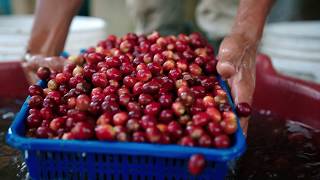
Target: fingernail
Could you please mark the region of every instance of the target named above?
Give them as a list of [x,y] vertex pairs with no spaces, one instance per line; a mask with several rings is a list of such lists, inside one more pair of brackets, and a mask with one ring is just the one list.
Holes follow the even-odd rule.
[[220,62],[218,70],[219,74],[220,74],[224,77],[222,78],[226,78],[226,79],[231,77],[235,72],[235,68],[234,65],[229,62]]
[[235,68],[233,64],[227,61],[223,62],[221,62],[220,65],[221,67],[219,68],[233,69],[234,71]]

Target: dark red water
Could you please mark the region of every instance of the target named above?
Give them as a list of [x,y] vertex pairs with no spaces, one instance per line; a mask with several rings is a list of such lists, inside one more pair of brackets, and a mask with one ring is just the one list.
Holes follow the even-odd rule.
[[310,180],[320,180],[320,131],[311,128],[303,124],[288,120],[284,120],[274,115],[267,111],[254,112],[250,121],[247,142],[248,146],[246,152],[237,165],[235,172],[237,179],[252,180],[276,179],[283,180],[293,180],[297,179]]
[[1,180],[27,179],[26,178],[27,170],[25,163],[23,161],[22,157],[20,156],[20,152],[8,146],[5,142],[5,138],[8,128],[13,120],[15,115],[19,110],[19,109],[23,103],[23,100],[19,100],[5,99],[1,98],[0,103],[0,174]]
[[[250,121],[247,143],[248,143],[247,151],[234,168],[231,173],[230,179],[257,180],[271,179],[288,180],[302,179],[305,180],[320,180],[320,131],[315,130],[303,124],[288,120],[284,120],[274,115],[267,111],[255,111]],[[13,149],[5,144],[5,134],[10,124],[23,102],[22,100],[17,100],[1,99],[0,104],[0,174],[1,180],[12,179],[26,179],[27,173],[27,168],[20,155],[19,151]]]

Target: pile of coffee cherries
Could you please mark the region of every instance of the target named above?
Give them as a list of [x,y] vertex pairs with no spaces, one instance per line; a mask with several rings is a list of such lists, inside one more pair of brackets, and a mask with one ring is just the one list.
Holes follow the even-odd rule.
[[[47,82],[47,88],[42,88],[37,85],[30,85],[29,90],[29,115],[26,121],[26,135],[30,137],[41,138],[68,139],[76,139],[80,140],[97,139],[103,141],[125,141],[142,143],[177,144],[184,146],[196,146],[210,148],[228,148],[232,142],[232,135],[237,129],[237,123],[236,116],[229,105],[226,93],[219,84],[216,77],[216,62],[213,49],[198,32],[189,35],[181,34],[177,36],[167,36],[161,37],[157,31],[149,35],[137,35],[133,33],[129,33],[119,39],[113,35],[108,36],[106,40],[99,42],[97,46],[89,48],[79,56],[70,56],[62,72],[54,72],[45,67],[39,68],[37,72],[38,77]],[[251,108],[244,105],[240,107],[243,116],[249,116]]]

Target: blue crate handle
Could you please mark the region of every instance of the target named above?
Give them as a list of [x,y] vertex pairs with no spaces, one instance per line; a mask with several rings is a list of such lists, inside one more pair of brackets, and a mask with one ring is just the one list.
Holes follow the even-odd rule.
[[[28,97],[8,130],[6,138],[7,143],[16,148],[22,150],[39,150],[54,151],[77,152],[104,153],[113,154],[136,155],[143,155],[159,157],[178,158],[184,159],[189,158],[192,154],[199,153],[203,154],[207,160],[220,161],[226,161],[233,160],[240,157],[244,152],[246,148],[246,142],[240,126],[239,118],[237,118],[238,128],[234,136],[234,143],[232,147],[225,149],[204,148],[198,147],[188,147],[177,145],[168,145],[127,142],[103,142],[95,140],[86,141],[76,140],[41,139],[31,138],[24,137],[25,129],[25,120],[28,114]],[[235,109],[227,84],[218,75],[218,79],[221,86],[227,93],[228,99],[234,111]],[[40,81],[39,84],[43,87],[47,86],[46,85],[45,81]]]

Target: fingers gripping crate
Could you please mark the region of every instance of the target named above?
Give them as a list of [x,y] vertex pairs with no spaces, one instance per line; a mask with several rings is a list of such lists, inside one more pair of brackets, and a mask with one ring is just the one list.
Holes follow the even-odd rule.
[[[28,138],[24,136],[25,130],[25,120],[28,114],[28,106],[27,99],[8,131],[7,142],[11,145],[21,150],[27,165],[31,179],[110,179],[139,180],[150,179],[154,180],[199,179],[203,180],[210,179],[224,179],[228,172],[228,163],[235,160],[241,156],[245,150],[245,140],[240,127],[232,137],[233,144],[230,148],[224,149],[214,149],[195,147],[188,147],[176,145],[167,145],[125,142],[112,142],[90,141],[68,140],[40,139]],[[207,163],[205,170],[198,176],[189,175],[187,166],[189,157],[197,152],[205,156]],[[220,83],[224,90],[228,91],[226,84],[220,79]],[[228,99],[234,109],[229,93],[228,92]],[[41,85],[46,86],[42,81]],[[240,126],[238,119],[238,126]]]

